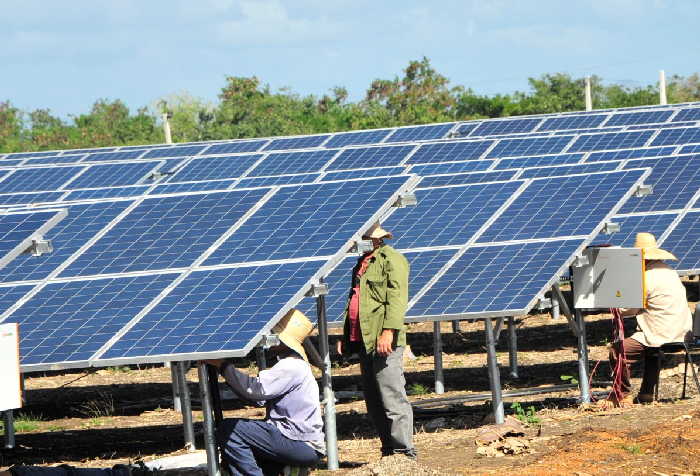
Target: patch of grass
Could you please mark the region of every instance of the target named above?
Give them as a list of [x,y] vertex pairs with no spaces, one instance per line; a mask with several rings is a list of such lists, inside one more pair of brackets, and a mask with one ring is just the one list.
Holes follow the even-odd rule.
[[517,418],[524,423],[529,424],[537,424],[541,422],[540,418],[536,416],[536,411],[535,407],[531,405],[527,409],[523,408],[519,402],[513,402],[510,407],[513,410],[516,417]]
[[131,368],[128,366],[115,366],[111,367],[107,367],[106,370],[111,373],[127,373],[131,372]]
[[77,413],[85,417],[94,418],[109,416],[113,416],[115,413],[115,403],[112,395],[106,392],[100,391],[96,398],[91,399],[81,404],[76,410]]
[[579,382],[574,376],[568,375],[560,375],[560,380],[565,381],[563,382],[568,382],[574,385],[578,385],[580,383]]
[[641,454],[642,450],[641,445],[637,444],[631,444],[629,445],[622,444],[618,445],[624,450],[632,454],[637,455]]
[[430,388],[426,386],[419,383],[413,383],[415,384],[410,384],[407,388],[407,393],[410,395],[422,395],[430,393]]
[[14,428],[16,433],[21,433],[34,431],[38,429],[43,418],[41,414],[36,415],[31,413],[25,413],[21,412],[16,415],[14,419]]
[[64,431],[67,429],[65,427],[57,425],[49,425],[46,429],[51,432],[55,432]]

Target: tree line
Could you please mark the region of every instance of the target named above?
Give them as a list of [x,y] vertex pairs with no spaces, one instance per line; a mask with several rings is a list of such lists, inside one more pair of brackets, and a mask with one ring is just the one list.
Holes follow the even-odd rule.
[[[173,141],[180,142],[307,134],[523,115],[584,110],[584,78],[574,78],[565,73],[545,74],[538,78],[529,78],[529,90],[510,94],[481,95],[462,85],[451,85],[450,80],[435,70],[427,58],[408,63],[401,77],[373,80],[361,101],[351,102],[344,87],[336,87],[323,96],[300,95],[286,88],[274,91],[257,77],[227,77],[216,103],[212,104],[184,93],[166,98],[132,112],[122,100],[96,100],[90,111],[65,120],[54,116],[48,108],[22,112],[8,100],[0,103],[0,152],[32,151],[157,143],[165,142],[160,120],[162,112],[170,112]],[[591,78],[594,109],[658,104],[658,85],[629,87],[616,84],[605,85],[600,77]],[[687,77],[673,76],[668,83],[667,94],[669,103],[700,101],[700,75],[696,73]]]

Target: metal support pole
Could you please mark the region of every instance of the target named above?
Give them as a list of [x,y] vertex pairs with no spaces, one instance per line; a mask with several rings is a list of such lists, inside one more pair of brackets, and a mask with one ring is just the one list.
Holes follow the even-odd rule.
[[519,377],[518,372],[517,345],[516,325],[514,316],[508,316],[508,341],[509,355],[510,377],[516,379]]
[[181,399],[180,386],[178,379],[178,372],[177,368],[179,363],[177,362],[168,362],[171,372],[171,380],[173,400],[173,410],[180,412],[182,411]]
[[434,365],[435,389],[435,394],[444,394],[444,374],[443,370],[442,347],[441,330],[439,321],[434,321],[433,326]]
[[264,348],[260,347],[255,347],[256,362],[259,370],[264,370],[268,367],[267,366],[266,356]]
[[326,439],[327,459],[327,469],[331,471],[339,470],[337,442],[336,423],[335,397],[332,387],[331,363],[330,356],[328,338],[328,327],[326,315],[325,298],[324,294],[317,296],[317,316],[319,339],[319,349],[324,365],[321,381],[322,385],[324,409],[324,418]]
[[487,351],[487,361],[489,376],[492,398],[492,405],[495,421],[498,425],[504,422],[504,410],[502,398],[500,376],[495,346],[495,341],[493,325],[491,318],[485,318],[485,328]]
[[215,420],[215,424],[216,426],[220,425],[223,420],[223,412],[221,402],[221,398],[220,389],[218,381],[218,372],[216,368],[212,366],[208,366],[209,377],[209,381],[211,388],[212,401]]
[[206,363],[200,363],[198,366],[198,372],[201,402],[204,424],[204,439],[207,458],[207,470],[209,476],[221,476],[218,454],[218,449],[215,436],[215,429],[211,390],[209,382],[209,375]]
[[164,130],[165,142],[168,144],[172,144],[172,140],[170,124],[169,122],[170,114],[166,112],[162,114],[163,126]]
[[592,109],[592,103],[591,84],[591,80],[590,76],[586,76],[585,81],[585,103],[586,111],[591,111]]
[[172,366],[176,369],[177,383],[179,390],[181,406],[181,411],[183,420],[185,448],[189,451],[195,451],[196,449],[191,404],[191,398],[186,378],[186,371],[189,364],[185,362],[174,362]]
[[7,449],[13,449],[16,443],[15,438],[14,419],[13,410],[5,410],[3,414],[5,445],[3,446]]
[[660,104],[662,105],[666,105],[667,103],[666,84],[665,71],[660,69],[659,74],[659,86]]
[[560,303],[556,292],[559,288],[557,283],[551,287],[552,289],[550,298],[551,304],[551,319],[560,319]]
[[453,333],[459,333],[461,330],[460,323],[462,322],[458,320],[454,320],[453,322],[452,320],[452,329]]
[[579,383],[582,403],[591,403],[591,395],[589,383],[589,375],[588,370],[589,366],[588,361],[588,354],[585,323],[585,318],[579,309],[575,309],[575,314],[578,331],[577,341],[578,355]]

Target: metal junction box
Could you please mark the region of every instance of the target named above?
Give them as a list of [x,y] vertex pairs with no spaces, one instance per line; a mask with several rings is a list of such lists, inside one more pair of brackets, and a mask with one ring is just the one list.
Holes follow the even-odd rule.
[[603,247],[597,248],[593,247],[585,250],[582,255],[573,266],[574,306],[579,309],[614,308],[641,308],[645,307],[644,264],[642,250],[637,248]]

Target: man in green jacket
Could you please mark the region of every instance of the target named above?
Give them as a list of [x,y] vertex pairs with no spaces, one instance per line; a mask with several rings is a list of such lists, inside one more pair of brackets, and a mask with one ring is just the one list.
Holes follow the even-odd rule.
[[377,223],[368,230],[363,238],[373,240],[373,250],[359,258],[353,272],[349,301],[346,309],[343,339],[338,342],[338,352],[342,355],[344,350],[359,353],[364,395],[368,413],[376,428],[382,444],[382,455],[386,456],[398,453],[415,458],[416,453],[413,443],[413,413],[405,391],[405,380],[403,372],[403,353],[406,342],[406,334],[404,322],[408,299],[408,286],[409,264],[403,255],[384,243],[384,239],[393,237]]

